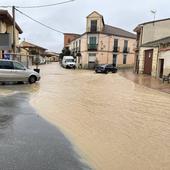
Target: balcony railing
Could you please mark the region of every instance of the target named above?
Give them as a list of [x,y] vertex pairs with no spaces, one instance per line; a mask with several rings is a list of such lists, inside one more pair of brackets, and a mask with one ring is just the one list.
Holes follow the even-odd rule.
[[88,44],[88,51],[97,51],[98,45],[99,44]]
[[130,48],[126,47],[123,48],[123,53],[129,53],[130,52]]
[[88,27],[87,30],[87,32],[92,33],[100,32],[99,31],[99,27]]
[[113,47],[113,52],[119,52],[120,51],[120,47]]

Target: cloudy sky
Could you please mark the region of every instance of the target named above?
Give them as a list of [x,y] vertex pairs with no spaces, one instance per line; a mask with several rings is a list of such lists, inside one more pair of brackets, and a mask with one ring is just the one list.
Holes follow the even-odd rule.
[[[153,10],[157,11],[156,15],[156,19],[170,18],[170,9],[169,11],[170,1],[168,0],[120,0],[114,1],[116,0],[76,0],[69,3],[51,7],[31,9],[19,9],[33,18],[55,29],[62,31],[62,32],[81,33],[85,32],[86,16],[95,10],[96,11],[103,15],[106,24],[122,28],[127,30],[133,32],[134,27],[140,23],[147,21],[153,20],[153,14],[149,11]],[[16,13],[16,20],[24,32],[21,36],[21,40],[25,40],[36,44],[44,47],[52,51],[60,52],[63,46],[63,35],[48,29],[34,22],[17,12]],[[0,0],[0,6],[5,5],[26,6],[51,4],[66,1],[68,0],[29,0]],[[6,8],[10,13],[12,8]]]

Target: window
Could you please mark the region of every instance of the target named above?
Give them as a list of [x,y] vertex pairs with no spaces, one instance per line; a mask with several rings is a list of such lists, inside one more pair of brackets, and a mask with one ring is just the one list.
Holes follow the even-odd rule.
[[96,44],[97,40],[97,38],[95,37],[90,37],[89,40],[89,44]]
[[98,48],[97,41],[97,37],[95,36],[93,36],[89,37],[88,51],[89,50],[94,51],[92,50],[97,51],[97,46]]
[[13,62],[14,68],[14,69],[19,70],[25,70],[25,68],[22,64],[15,62]]
[[13,69],[13,65],[11,61],[0,61],[0,69]]
[[116,48],[117,50],[118,46],[118,39],[114,39],[114,44],[113,48],[115,49]]
[[128,40],[124,40],[124,47],[123,52],[126,53],[128,52]]
[[113,67],[113,65],[111,64],[109,64],[105,67],[108,68],[112,69]]
[[91,32],[97,32],[97,20],[91,20]]
[[89,62],[95,62],[96,60],[96,53],[89,53]]
[[79,40],[79,52],[81,49],[81,40]]
[[117,54],[113,54],[113,66],[116,66],[117,64]]
[[126,64],[127,60],[127,55],[125,53],[123,56],[123,64]]
[[127,48],[128,46],[128,40],[124,40],[124,48]]

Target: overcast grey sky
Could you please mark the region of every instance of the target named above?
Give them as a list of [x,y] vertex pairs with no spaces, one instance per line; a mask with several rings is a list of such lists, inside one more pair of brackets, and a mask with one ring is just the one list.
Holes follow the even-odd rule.
[[[153,20],[153,14],[149,11],[153,10],[157,10],[156,19],[169,18],[170,16],[170,9],[169,11],[170,4],[169,0],[121,0],[114,1],[116,0],[76,0],[70,3],[57,6],[43,8],[33,9],[19,9],[24,12],[33,18],[38,20],[43,23],[50,26],[63,32],[81,33],[85,32],[86,16],[95,10],[96,11],[103,15],[106,24],[107,24],[125,29],[131,32],[133,32],[134,27],[140,23],[147,21]],[[25,40],[36,44],[44,47],[48,49],[53,51],[60,52],[63,46],[63,35],[43,27],[40,25],[23,16],[17,12],[16,15],[16,20],[24,32],[21,36],[22,41],[25,37]],[[66,1],[64,0],[31,0],[27,1],[21,0],[1,0],[0,5],[12,5],[21,6],[38,5],[51,4]],[[7,9],[11,12],[10,8]]]

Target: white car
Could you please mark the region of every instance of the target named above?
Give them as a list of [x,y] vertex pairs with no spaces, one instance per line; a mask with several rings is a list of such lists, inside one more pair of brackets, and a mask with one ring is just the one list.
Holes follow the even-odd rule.
[[28,69],[21,63],[17,61],[11,60],[2,60],[1,58],[0,63],[0,82],[29,82],[30,84],[35,83],[35,82],[40,80],[40,74],[30,69]]

